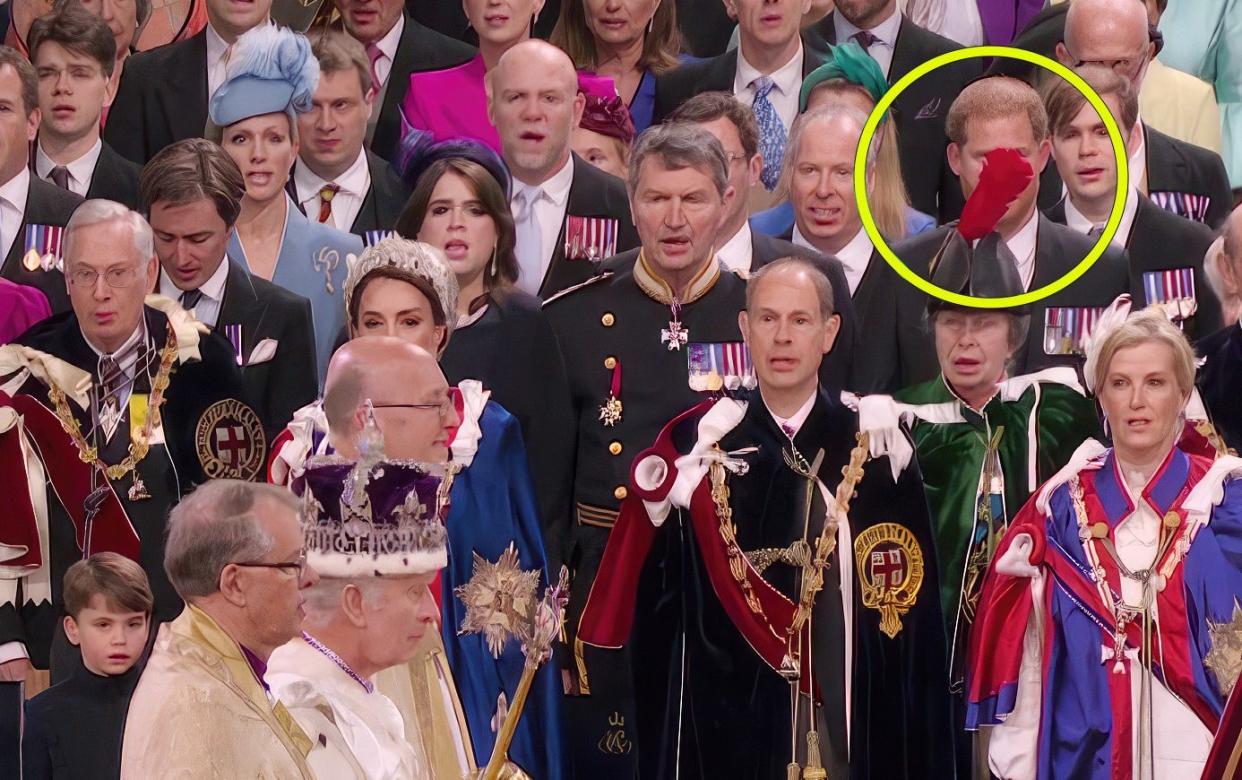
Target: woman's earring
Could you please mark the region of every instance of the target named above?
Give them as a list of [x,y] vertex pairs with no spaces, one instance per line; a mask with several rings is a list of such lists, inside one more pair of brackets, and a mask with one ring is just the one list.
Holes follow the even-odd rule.
[[496,278],[498,269],[497,268],[497,263],[498,243],[494,244],[493,253],[490,264],[490,268],[488,274],[493,281]]

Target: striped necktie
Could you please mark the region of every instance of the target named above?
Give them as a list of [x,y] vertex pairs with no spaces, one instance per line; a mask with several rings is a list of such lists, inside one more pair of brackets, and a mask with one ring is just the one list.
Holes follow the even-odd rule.
[[321,203],[317,221],[322,224],[330,221],[332,217],[332,208],[331,203],[336,194],[340,191],[339,185],[332,183],[328,183],[323,186],[319,192]]

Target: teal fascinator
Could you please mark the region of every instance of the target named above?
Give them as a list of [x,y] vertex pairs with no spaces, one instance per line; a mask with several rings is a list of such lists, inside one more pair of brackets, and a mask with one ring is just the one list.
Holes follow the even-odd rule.
[[809,96],[815,87],[824,82],[835,79],[841,79],[865,88],[877,104],[887,91],[889,86],[885,77],[877,62],[864,51],[859,44],[852,40],[830,48],[830,54],[824,63],[807,75],[803,82],[799,98],[799,112],[805,112]]
[[241,36],[234,45],[224,81],[211,97],[208,116],[214,125],[222,128],[252,117],[275,113],[288,113],[293,120],[295,114],[309,112],[320,75],[319,65],[306,36],[268,23],[252,29]]

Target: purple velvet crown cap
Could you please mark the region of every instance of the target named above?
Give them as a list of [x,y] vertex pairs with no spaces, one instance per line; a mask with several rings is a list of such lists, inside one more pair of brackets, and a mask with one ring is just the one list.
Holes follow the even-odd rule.
[[437,571],[447,564],[446,537],[442,516],[445,511],[443,467],[404,461],[381,461],[369,467],[337,458],[311,459],[304,473],[293,483],[293,492],[304,500],[303,520],[308,562],[323,577],[403,576]]

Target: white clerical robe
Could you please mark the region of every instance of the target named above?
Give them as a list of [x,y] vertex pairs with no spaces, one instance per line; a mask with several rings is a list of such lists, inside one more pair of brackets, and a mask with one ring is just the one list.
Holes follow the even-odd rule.
[[312,743],[281,703],[266,693],[236,641],[231,638],[205,613],[189,605],[175,621],[161,626],[152,654],[132,697],[125,726],[120,776],[124,780],[239,778],[250,780],[316,780],[306,760]]
[[432,780],[429,767],[406,738],[403,718],[391,700],[373,688],[368,690],[332,659],[299,637],[277,649],[271,656],[265,677],[273,692],[285,705],[301,727],[316,743],[307,759],[318,778],[344,778],[356,774],[350,768],[355,762],[365,780]]

